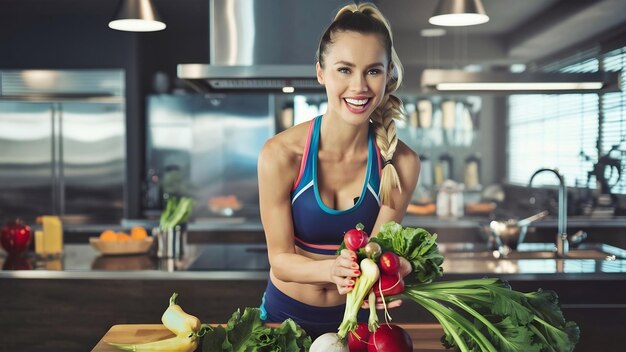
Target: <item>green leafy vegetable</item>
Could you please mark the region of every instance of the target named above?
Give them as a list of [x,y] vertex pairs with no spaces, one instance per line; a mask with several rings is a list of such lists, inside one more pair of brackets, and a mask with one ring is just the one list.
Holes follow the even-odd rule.
[[187,197],[181,197],[179,200],[175,197],[170,197],[167,201],[165,208],[161,214],[159,227],[164,230],[171,229],[187,221],[193,211],[194,199]]
[[293,320],[289,319],[285,320],[279,327],[273,327],[265,326],[260,318],[260,310],[257,308],[245,308],[242,314],[240,310],[233,313],[226,326],[218,326],[207,332],[204,336],[202,342],[202,352],[209,352],[227,351],[236,352],[301,351],[308,350],[311,344],[311,339],[302,328],[299,327]]
[[420,283],[430,282],[442,276],[443,272],[441,266],[443,262],[444,258],[439,252],[436,241],[437,235],[420,228],[403,228],[400,224],[393,222],[389,222],[382,225],[379,233],[370,239],[371,242],[377,242],[382,248],[382,252],[391,251],[408,260],[411,264],[413,271],[413,275],[409,277],[405,278],[405,282],[412,282],[416,281]]

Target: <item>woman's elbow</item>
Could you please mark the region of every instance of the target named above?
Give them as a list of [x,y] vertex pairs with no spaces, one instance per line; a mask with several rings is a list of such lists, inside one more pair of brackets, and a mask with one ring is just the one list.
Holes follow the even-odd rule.
[[281,254],[270,256],[269,260],[273,276],[280,280],[284,282],[289,282],[293,281],[289,274],[289,268],[293,266],[293,263],[289,263],[289,262],[285,256]]

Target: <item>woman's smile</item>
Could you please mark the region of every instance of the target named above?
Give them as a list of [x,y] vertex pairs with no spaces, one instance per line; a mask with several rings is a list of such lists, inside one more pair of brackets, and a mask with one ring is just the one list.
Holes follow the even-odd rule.
[[343,99],[346,104],[346,106],[350,112],[357,114],[363,113],[367,111],[373,99],[369,97],[356,97],[354,98],[345,98]]

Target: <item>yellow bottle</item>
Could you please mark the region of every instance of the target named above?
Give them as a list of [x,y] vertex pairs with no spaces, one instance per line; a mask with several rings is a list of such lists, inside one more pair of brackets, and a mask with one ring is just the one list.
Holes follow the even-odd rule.
[[[43,234],[39,237],[43,237],[43,246],[40,247],[40,251],[43,252],[43,255],[49,257],[58,257],[62,255],[63,251],[63,234],[62,223],[59,217],[45,215],[37,218],[38,223],[42,224]],[[36,239],[37,241],[37,234]]]

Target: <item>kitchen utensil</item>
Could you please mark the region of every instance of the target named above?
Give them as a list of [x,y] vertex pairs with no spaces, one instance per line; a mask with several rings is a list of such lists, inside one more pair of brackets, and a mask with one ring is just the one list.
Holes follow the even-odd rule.
[[516,250],[518,245],[524,241],[528,227],[531,223],[545,217],[548,213],[548,211],[543,211],[518,221],[518,220],[511,219],[504,221],[491,221],[489,225],[489,230],[496,240],[498,247],[503,246],[507,247],[512,250]]
[[184,252],[184,245],[186,238],[186,226],[177,225],[173,228],[167,229],[162,229],[158,227],[152,229],[152,236],[157,239],[157,258],[180,258]]

